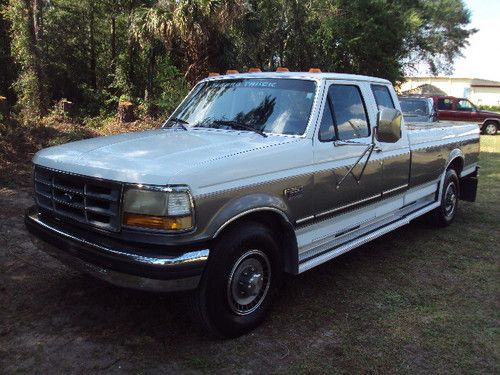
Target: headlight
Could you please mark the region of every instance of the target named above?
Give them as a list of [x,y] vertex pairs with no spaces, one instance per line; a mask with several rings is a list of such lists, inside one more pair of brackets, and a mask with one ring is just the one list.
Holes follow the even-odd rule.
[[123,224],[127,226],[170,231],[183,230],[191,229],[193,226],[193,206],[191,196],[187,188],[148,188],[140,189],[130,188],[125,193],[123,208],[124,213],[123,218]]

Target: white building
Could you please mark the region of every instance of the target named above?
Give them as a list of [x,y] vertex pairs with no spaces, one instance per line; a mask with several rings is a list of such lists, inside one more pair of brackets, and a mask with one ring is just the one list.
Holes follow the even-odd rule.
[[401,84],[399,89],[402,93],[406,93],[446,95],[467,98],[477,105],[481,105],[500,106],[500,82],[474,78],[463,78],[436,76],[419,76],[417,77],[405,77],[405,82]]

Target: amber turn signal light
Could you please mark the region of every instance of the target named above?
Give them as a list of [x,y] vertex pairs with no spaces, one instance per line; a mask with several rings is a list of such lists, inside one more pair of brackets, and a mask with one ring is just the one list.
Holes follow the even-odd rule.
[[166,230],[177,230],[188,229],[192,228],[192,216],[176,217],[169,217],[153,216],[129,213],[125,213],[123,219],[123,223],[128,226],[140,227],[145,228],[151,229]]

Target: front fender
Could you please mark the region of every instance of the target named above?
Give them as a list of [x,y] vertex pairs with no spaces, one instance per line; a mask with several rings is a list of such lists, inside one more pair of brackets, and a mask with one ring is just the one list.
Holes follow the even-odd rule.
[[292,225],[291,213],[287,204],[281,199],[270,194],[262,193],[256,193],[232,199],[220,208],[207,225],[207,232],[212,233],[214,238],[221,233],[221,231],[231,223],[245,215],[260,211],[268,211],[280,216],[281,220],[291,225]]
[[486,122],[496,122],[499,126],[500,124],[500,119],[498,118],[486,118],[486,120],[485,118],[481,124],[481,128],[482,127],[484,126]]

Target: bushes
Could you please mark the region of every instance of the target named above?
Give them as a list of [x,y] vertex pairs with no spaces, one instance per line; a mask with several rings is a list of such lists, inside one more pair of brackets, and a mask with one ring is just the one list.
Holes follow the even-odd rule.
[[150,119],[140,120],[126,124],[122,124],[114,117],[91,117],[78,120],[64,119],[54,112],[37,121],[24,124],[14,120],[0,121],[0,171],[0,186],[30,185],[31,160],[35,152],[42,148],[93,137],[154,128],[159,126],[161,122]]
[[500,112],[500,105],[495,106],[487,105],[480,105],[479,108],[483,110],[491,111],[496,112]]

